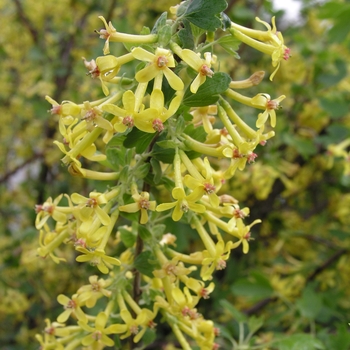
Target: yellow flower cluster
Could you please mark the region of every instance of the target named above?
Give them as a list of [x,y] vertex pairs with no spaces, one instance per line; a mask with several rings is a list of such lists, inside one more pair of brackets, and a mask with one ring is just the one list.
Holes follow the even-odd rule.
[[[249,98],[235,91],[258,85],[264,75],[260,71],[244,81],[230,81],[225,74],[217,71],[217,58],[212,51],[205,51],[203,47],[183,48],[172,32],[180,18],[164,21],[162,34],[132,35],[117,32],[114,26],[101,17],[105,27],[97,33],[105,40],[104,56],[84,63],[92,78],[100,79],[104,98],[79,104],[69,101],[59,104],[49,97],[45,98],[52,104],[51,113],[59,117],[59,129],[62,139],[54,141],[64,155],[62,160],[72,175],[100,181],[110,181],[105,192],[91,191],[88,197],[77,193],[61,195],[36,206],[36,227],[40,232],[38,255],[44,258],[49,255],[58,264],[61,260],[59,247],[62,243],[71,244],[78,254],[76,260],[81,263],[88,262],[108,278],[104,279],[94,275],[90,277],[90,284],[82,287],[72,296],[59,295],[57,299],[64,309],[55,322],[48,321],[43,335],[36,335],[42,349],[75,349],[83,346],[89,349],[98,349],[115,345],[110,334],[117,334],[121,340],[132,336],[134,343],[140,342],[146,331],[156,328],[156,319],[168,323],[183,349],[191,349],[194,343],[202,350],[218,349],[214,338],[219,334],[213,322],[204,318],[197,309],[198,302],[209,297],[215,286],[211,281],[215,271],[224,269],[232,251],[241,245],[244,253],[248,253],[252,226],[262,221],[256,220],[248,224],[249,208],[242,208],[233,197],[225,192],[224,183],[233,177],[237,170],[241,171],[258,156],[254,150],[275,135],[272,129],[276,124],[276,111],[285,96],[273,99],[263,92]],[[289,54],[273,21],[273,28],[264,22],[268,32],[252,31],[232,23],[232,35],[272,55],[273,65],[278,68],[280,59]],[[164,220],[170,216],[174,222],[185,221],[197,234],[203,248],[198,251],[182,252],[176,250],[176,238],[181,232],[165,233]],[[256,128],[249,126],[229,104],[230,98],[263,112],[257,116]],[[116,57],[109,53],[112,41],[134,45],[124,56]],[[139,62],[138,71],[130,78],[118,75],[123,65],[135,60]],[[102,172],[82,167],[88,160],[108,167],[112,171]],[[95,307],[100,299],[107,300],[95,316],[86,311]],[[216,78],[224,88],[219,93],[213,91],[218,88],[211,83]],[[69,318],[77,320],[75,325],[65,325]],[[188,276],[200,268],[197,278]],[[130,221],[130,226],[119,220],[120,217]],[[210,47],[217,43],[210,38]],[[169,33],[166,41],[163,33]],[[257,46],[256,39],[263,43]]]

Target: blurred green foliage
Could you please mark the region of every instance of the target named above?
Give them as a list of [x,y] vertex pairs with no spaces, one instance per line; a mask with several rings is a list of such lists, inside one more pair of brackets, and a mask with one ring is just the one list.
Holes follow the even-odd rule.
[[[225,185],[226,191],[251,208],[251,219],[261,218],[263,223],[253,229],[254,241],[247,256],[235,251],[226,270],[217,274],[216,289],[203,312],[209,318],[217,319],[222,332],[221,343],[223,349],[258,349],[310,349],[345,350],[350,347],[349,323],[350,319],[350,182],[349,159],[329,150],[329,145],[335,145],[350,137],[350,84],[349,73],[350,37],[349,32],[350,4],[343,1],[327,1],[321,5],[313,1],[305,0],[301,16],[296,24],[285,26],[269,1],[229,1],[227,12],[233,20],[248,27],[255,27],[254,17],[269,18],[274,14],[293,55],[288,64],[284,64],[275,77],[280,87],[278,94],[287,96],[278,115],[276,135],[261,152],[257,161]],[[70,294],[86,282],[89,272],[79,268],[72,253],[67,251],[67,263],[58,265],[36,257],[37,233],[34,227],[34,205],[63,192],[86,193],[97,184],[71,177],[59,166],[61,154],[52,144],[57,122],[47,111],[50,107],[43,98],[47,94],[59,101],[76,98],[81,101],[100,97],[102,92],[97,83],[86,76],[81,57],[93,58],[101,54],[103,43],[93,31],[102,26],[97,17],[101,15],[117,24],[123,32],[138,33],[156,17],[176,1],[135,1],[64,0],[60,1],[0,0],[1,31],[0,42],[1,75],[0,113],[1,117],[0,180],[0,343],[3,349],[38,349],[33,336],[44,328],[44,317],[54,318],[62,311],[55,298],[59,293]],[[229,56],[222,64],[234,80],[243,79],[261,68],[263,57],[241,44],[239,52],[241,59],[239,67]],[[190,234],[178,237],[178,244],[184,247],[197,244]],[[256,117],[247,109],[236,109],[237,113],[253,124]],[[259,88],[268,92],[271,87],[263,82]]]

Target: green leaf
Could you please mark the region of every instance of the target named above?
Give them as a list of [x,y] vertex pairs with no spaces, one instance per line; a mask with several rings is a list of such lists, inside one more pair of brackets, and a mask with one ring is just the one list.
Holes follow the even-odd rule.
[[217,43],[221,45],[225,50],[236,58],[239,59],[240,57],[237,52],[238,49],[241,42],[231,35],[226,35],[221,37],[220,37],[217,42]]
[[219,99],[219,95],[223,93],[228,89],[231,79],[229,75],[225,73],[220,72],[214,74],[212,78],[207,78],[204,84],[200,86],[196,94],[193,94],[188,87],[184,96],[183,101],[183,105],[190,107],[198,107],[211,105],[216,103]]
[[320,102],[321,106],[325,111],[329,113],[329,114],[332,119],[336,119],[344,117],[348,113],[349,109],[349,102],[345,97],[341,96],[333,96],[335,97],[325,98],[320,98]]
[[188,7],[184,16],[188,20],[195,25],[208,31],[215,31],[216,29],[221,27],[221,21],[218,15],[227,8],[227,4],[225,0],[195,0],[197,1],[192,1]]
[[260,300],[269,297],[273,294],[273,289],[268,280],[264,276],[257,272],[252,273],[249,279],[243,278],[236,281],[232,286],[232,290],[234,294],[244,296],[253,300]]
[[133,233],[133,232],[126,229],[127,228],[119,227],[118,230],[120,233],[120,237],[125,246],[129,248],[133,246],[134,245],[136,241],[136,237]]
[[196,127],[192,124],[190,124],[184,129],[184,133],[190,136],[194,139],[200,142],[204,142],[206,139],[206,133],[203,126]]
[[155,23],[153,28],[152,29],[151,33],[154,34],[158,33],[160,29],[164,27],[166,25],[167,17],[167,12],[163,12],[159,17]]
[[264,323],[264,319],[263,317],[259,317],[253,316],[249,318],[248,323],[249,332],[252,334],[256,333],[263,325]]
[[223,309],[229,313],[237,322],[243,322],[247,320],[247,316],[242,313],[236,309],[233,305],[226,300],[224,299],[223,299],[219,301],[219,303]]
[[223,12],[221,13],[222,29],[225,31],[231,27],[231,19]]
[[185,20],[183,22],[184,28],[181,29],[177,34],[181,42],[181,46],[182,48],[193,49],[194,47],[194,37],[193,37],[191,24],[189,21]]
[[281,350],[306,350],[325,349],[323,344],[319,340],[308,334],[293,334],[295,335],[291,335],[286,339],[284,339],[278,342],[278,349]]
[[145,163],[143,164],[137,168],[135,172],[135,176],[140,179],[141,179],[145,178],[148,174],[150,170],[150,165],[149,163]]
[[134,127],[131,131],[126,137],[123,143],[124,147],[129,148],[137,147],[136,148],[136,152],[139,154],[143,153],[147,148],[151,142],[154,136],[154,134],[150,133],[145,133]]
[[151,278],[154,278],[153,272],[154,270],[154,265],[149,262],[152,261],[153,253],[150,251],[145,251],[136,257],[136,258],[134,262],[134,267],[141,273]]
[[321,310],[323,305],[322,301],[319,295],[313,291],[310,287],[306,287],[303,291],[302,296],[301,298],[297,300],[296,305],[299,311],[303,317],[314,320],[317,317]]
[[159,161],[152,157],[150,161],[151,167],[152,167],[152,171],[153,175],[154,175],[153,180],[155,184],[159,184],[160,181],[162,177],[162,170]]
[[165,25],[159,30],[158,37],[158,44],[162,47],[166,47],[171,39],[172,34],[172,30],[170,25]]
[[172,140],[163,140],[158,142],[155,144],[162,148],[167,149],[171,148],[174,149],[179,146],[178,143]]
[[176,123],[176,129],[175,131],[177,135],[183,134],[181,133],[184,131],[185,127],[185,121],[183,116],[181,115],[177,118]]
[[152,231],[153,237],[157,238],[155,239],[160,239],[164,233],[166,228],[166,225],[162,224],[158,224],[160,225],[156,225],[152,227]]
[[152,155],[155,159],[164,163],[170,164],[173,163],[174,158],[175,154],[175,150],[173,149],[165,149],[161,147],[157,144],[155,144],[152,151]]
[[145,226],[139,225],[138,230],[138,232],[140,236],[143,241],[146,241],[152,238],[152,234],[151,233]]

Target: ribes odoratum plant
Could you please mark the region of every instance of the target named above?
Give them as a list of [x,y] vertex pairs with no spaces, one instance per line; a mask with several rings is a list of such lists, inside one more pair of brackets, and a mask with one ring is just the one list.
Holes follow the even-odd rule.
[[[67,245],[76,252],[76,262],[93,266],[89,282],[71,295],[58,295],[57,300],[62,306],[62,313],[53,321],[46,320],[47,326],[42,335],[36,335],[42,349],[102,349],[106,347],[133,348],[156,338],[157,324],[164,323],[177,339],[177,345],[183,349],[213,350],[218,348],[219,329],[199,312],[197,305],[201,299],[208,299],[216,286],[212,280],[215,271],[225,269],[230,255],[237,248],[248,254],[252,228],[261,220],[249,220],[250,209],[240,205],[224,184],[255,160],[260,150],[274,135],[276,112],[285,96],[274,98],[263,92],[249,96],[249,88],[258,86],[264,76],[263,70],[241,80],[233,81],[225,71],[225,64],[219,57],[228,51],[238,66],[239,57],[236,51],[241,42],[272,57],[271,82],[282,61],[289,58],[289,51],[272,17],[272,26],[256,17],[260,30],[249,29],[231,21],[224,12],[227,5],[225,1],[196,0],[183,2],[161,15],[152,30],[144,29],[140,35],[120,33],[115,25],[99,16],[104,28],[95,32],[105,41],[102,56],[84,62],[90,76],[100,82],[104,97],[94,101],[64,101],[60,104],[47,95],[46,100],[52,105],[51,114],[57,117],[61,137],[54,142],[64,154],[62,161],[71,175],[88,179],[99,186],[87,194],[73,193],[60,195],[36,206],[37,215],[35,225],[39,232],[38,256],[51,258],[57,263],[64,261],[61,245]],[[182,234],[182,226],[187,224],[198,239],[192,250],[177,250],[176,241]],[[238,102],[256,110],[256,125],[248,125],[244,117],[237,114],[234,107]],[[123,54],[113,55],[115,47]]]

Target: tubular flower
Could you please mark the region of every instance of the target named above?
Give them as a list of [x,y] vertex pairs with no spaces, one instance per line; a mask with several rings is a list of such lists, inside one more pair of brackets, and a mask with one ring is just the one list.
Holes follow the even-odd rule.
[[157,206],[156,211],[160,212],[171,209],[171,208],[175,208],[172,214],[172,218],[174,221],[178,221],[182,218],[183,214],[188,212],[188,209],[198,213],[202,213],[206,210],[204,205],[196,203],[195,202],[201,198],[203,194],[201,189],[198,188],[190,194],[186,196],[184,189],[180,187],[175,187],[172,191],[172,197],[177,200],[171,203],[163,203]]
[[254,221],[249,225],[245,226],[242,219],[237,219],[237,228],[238,230],[237,235],[240,239],[236,242],[231,244],[231,249],[233,249],[237,247],[241,244],[243,245],[243,254],[247,254],[249,250],[249,246],[248,241],[251,240],[251,235],[250,230],[252,226],[258,223],[262,223],[261,222],[260,218]]
[[202,266],[201,276],[204,281],[212,279],[212,274],[216,268],[216,270],[221,270],[226,268],[226,261],[229,257],[232,246],[232,241],[224,242],[223,240],[219,240],[215,247],[215,254],[213,257],[206,249],[203,253],[204,258],[202,262],[203,268]]
[[114,27],[111,22],[107,23],[103,16],[98,16],[103,22],[105,26],[105,29],[101,29],[100,31],[96,31],[100,36],[101,39],[106,39],[103,51],[104,55],[106,55],[110,52],[109,49],[109,42],[113,42],[136,43],[152,43],[156,42],[158,37],[156,34],[142,35],[135,35],[122,33],[118,32]]
[[69,214],[68,210],[72,211],[71,209],[63,207],[58,207],[58,203],[62,200],[63,194],[61,194],[53,201],[50,196],[42,205],[36,205],[35,210],[37,214],[35,222],[36,229],[41,229],[50,217],[51,217],[57,222],[64,224],[67,220],[67,214]]
[[102,204],[106,204],[107,200],[103,194],[98,192],[92,192],[89,194],[89,198],[83,196],[77,193],[73,193],[71,196],[73,203],[77,204],[80,210],[78,211],[80,219],[83,221],[88,221],[94,212],[100,220],[103,225],[108,225],[110,222],[110,218],[106,212],[99,206]]
[[119,260],[115,258],[106,255],[103,249],[99,249],[89,250],[85,248],[81,247],[78,247],[75,249],[84,254],[77,257],[75,261],[81,262],[85,262],[89,261],[91,265],[96,266],[102,273],[107,274],[112,267],[112,265],[114,265],[118,266],[121,264]]
[[132,55],[137,59],[143,61],[149,62],[149,65],[142,69],[137,73],[135,77],[138,82],[143,83],[149,82],[150,80],[155,79],[156,84],[157,88],[161,88],[161,85],[163,76],[164,74],[170,86],[175,90],[184,90],[184,85],[182,81],[170,68],[175,67],[175,61],[171,51],[161,48],[157,48],[154,54],[140,47],[138,47],[132,50]]
[[162,278],[169,277],[171,281],[171,282],[175,282],[178,278],[180,276],[185,276],[196,270],[196,267],[194,267],[186,268],[182,262],[178,262],[176,258],[173,259],[163,264],[161,269],[153,271],[153,275],[157,278]]
[[195,94],[200,86],[206,81],[206,77],[211,77],[215,74],[211,69],[212,60],[212,56],[210,52],[204,52],[204,59],[202,59],[194,52],[191,50],[185,49],[178,53],[182,60],[185,62],[198,73],[196,77],[192,83],[190,87],[190,91]]
[[228,178],[233,176],[237,168],[242,171],[244,169],[247,162],[250,163],[254,162],[257,155],[251,151],[251,148],[255,148],[255,146],[243,141],[238,148],[233,146],[225,148],[222,152],[224,156],[232,159],[230,167],[225,171],[224,177],[228,176]]
[[99,280],[97,275],[89,276],[89,280],[90,284],[80,287],[78,291],[77,292],[82,298],[84,300],[87,307],[90,308],[94,307],[98,299],[99,299],[104,296],[108,297],[109,298],[111,296],[112,292],[106,289],[112,282],[113,281],[109,279],[105,280],[101,278]]
[[255,106],[264,107],[266,108],[264,112],[259,114],[256,123],[256,127],[260,128],[264,125],[268,118],[269,116],[270,118],[270,123],[272,127],[276,127],[276,114],[275,110],[281,108],[279,103],[287,97],[284,95],[281,96],[276,99],[272,100],[268,94],[259,94],[257,95],[251,99],[252,104]]
[[65,311],[58,316],[56,320],[60,323],[66,322],[69,317],[72,313],[79,320],[83,322],[87,322],[87,318],[80,306],[82,306],[82,301],[80,297],[76,294],[73,295],[71,299],[66,296],[62,294],[60,294],[57,298],[57,300],[60,304],[64,306]]
[[[121,108],[113,104],[107,104],[102,107],[103,110],[119,117],[119,119],[114,125],[115,130],[119,132],[125,132],[129,128],[136,126],[140,131],[150,132],[148,128],[145,128],[145,120],[152,120],[158,111],[153,108],[149,108],[139,113],[136,109],[136,100],[134,92],[129,90],[124,93],[122,98],[124,109]],[[151,132],[155,132],[154,128]]]
[[78,321],[79,326],[91,334],[85,336],[82,340],[82,345],[87,346],[94,346],[93,348],[98,345],[103,345],[111,347],[115,344],[113,340],[106,335],[117,333],[118,331],[118,325],[111,325],[106,328],[107,320],[108,322],[108,317],[105,312],[100,312],[97,316],[95,320],[95,327],[91,327],[85,322]]
[[163,131],[164,127],[163,123],[176,113],[181,103],[182,99],[182,94],[175,96],[170,103],[169,109],[164,108],[164,96],[163,92],[159,89],[153,89],[150,99],[150,111],[157,111],[154,114],[148,113],[141,118],[138,119],[137,127],[141,130],[150,133],[159,132]]
[[218,207],[220,203],[220,198],[216,195],[216,188],[212,174],[212,169],[209,162],[207,156],[204,160],[205,174],[205,178],[200,180],[193,177],[187,174],[184,179],[184,183],[185,183],[187,187],[193,190],[200,189],[204,192],[201,193],[208,196],[211,205]]
[[154,324],[153,320],[155,315],[151,310],[145,309],[141,309],[140,313],[138,313],[137,317],[134,319],[131,314],[127,309],[124,309],[119,313],[125,324],[117,324],[113,325],[115,333],[119,334],[124,333],[124,334],[120,336],[120,339],[124,339],[132,335],[134,335],[133,341],[136,343],[140,341],[143,336],[148,328]]
[[275,17],[272,17],[272,28],[268,23],[263,21],[256,17],[256,21],[262,23],[267,29],[267,31],[256,30],[244,27],[232,22],[230,32],[243,42],[252,47],[266,54],[271,55],[273,67],[276,67],[273,73],[271,74],[270,78],[271,82],[279,68],[281,59],[288,60],[290,56],[290,49],[284,45],[284,40],[281,32],[277,31],[275,21]]
[[113,126],[108,120],[103,117],[103,113],[101,109],[97,107],[92,107],[90,103],[87,101],[85,102],[84,103],[84,108],[82,111],[83,117],[82,119],[86,121],[86,127],[88,130],[92,130],[95,126],[97,126],[107,131],[103,139],[104,142],[107,143],[109,142],[113,135],[114,130]]
[[132,199],[133,198],[135,203],[128,204],[121,206],[119,206],[119,210],[123,212],[134,213],[141,210],[141,214],[140,223],[145,225],[148,221],[148,215],[147,211],[149,210],[154,211],[156,208],[156,201],[149,201],[150,194],[147,192],[142,192],[139,194],[136,189],[132,195]]

